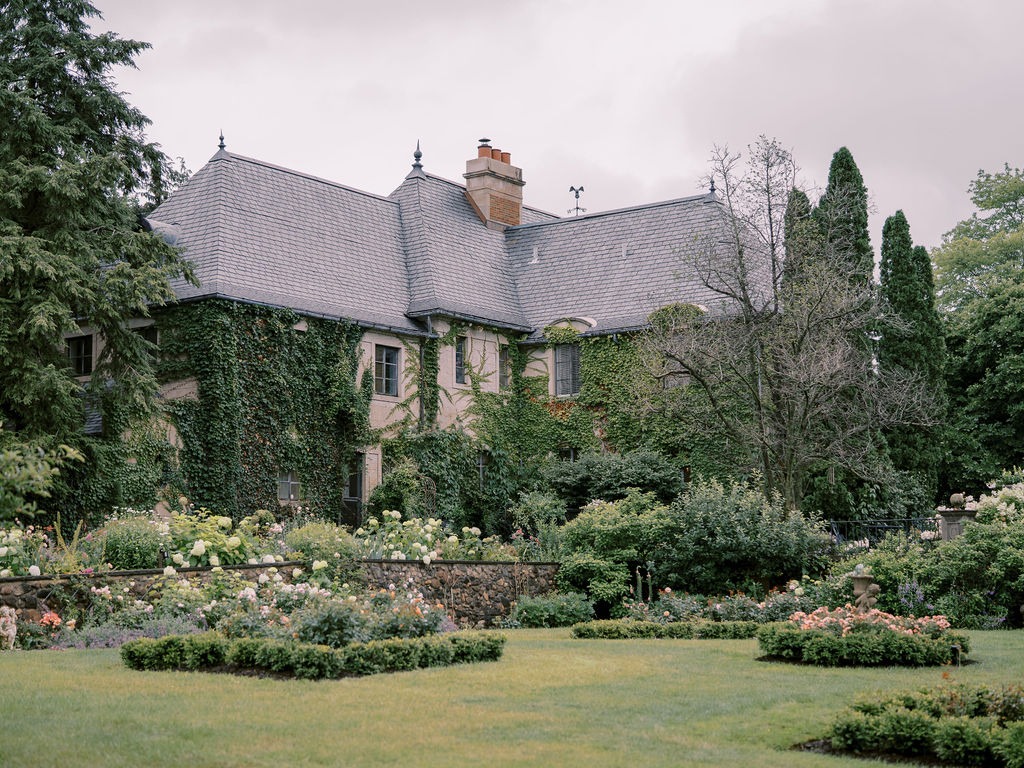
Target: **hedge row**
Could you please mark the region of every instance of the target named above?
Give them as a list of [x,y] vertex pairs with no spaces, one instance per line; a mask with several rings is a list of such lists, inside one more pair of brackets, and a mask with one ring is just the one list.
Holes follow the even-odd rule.
[[237,671],[267,672],[307,679],[337,678],[495,660],[501,657],[507,637],[491,632],[461,632],[417,638],[392,639],[353,644],[336,649],[325,646],[262,638],[228,639],[214,631],[197,635],[169,636],[157,639],[142,638],[128,642],[121,647],[121,658],[128,667],[138,670],[207,670],[224,667]]
[[955,652],[965,655],[969,650],[969,641],[966,635],[949,631],[936,638],[921,634],[907,635],[885,630],[856,632],[843,636],[822,630],[804,629],[781,623],[762,626],[757,633],[760,649],[767,657],[794,662],[803,662],[824,666],[933,666],[951,663]]
[[834,750],[867,755],[896,755],[937,760],[956,766],[1005,766],[1009,768],[1024,768],[1024,690],[1019,686],[1006,686],[1001,689],[969,686],[956,686],[927,691],[899,694],[880,700],[864,699],[839,716],[828,736]]
[[572,631],[574,637],[580,639],[640,639],[645,638],[668,639],[747,639],[755,637],[759,624],[752,621],[695,621],[663,623],[625,619],[621,620],[602,620],[573,624]]

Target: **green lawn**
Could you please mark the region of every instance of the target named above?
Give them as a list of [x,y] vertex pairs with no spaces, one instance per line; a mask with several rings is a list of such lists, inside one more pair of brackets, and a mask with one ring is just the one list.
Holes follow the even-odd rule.
[[956,681],[997,684],[1024,680],[1024,632],[973,632],[973,663],[960,669],[827,669],[758,662],[756,641],[583,641],[571,639],[567,630],[512,630],[501,662],[337,681],[276,681],[196,673],[132,672],[122,666],[116,651],[11,652],[0,654],[0,767],[149,766],[438,766],[734,766],[746,768],[868,765],[862,761],[788,751],[792,744],[821,736],[835,711],[860,692],[941,684],[944,670]]

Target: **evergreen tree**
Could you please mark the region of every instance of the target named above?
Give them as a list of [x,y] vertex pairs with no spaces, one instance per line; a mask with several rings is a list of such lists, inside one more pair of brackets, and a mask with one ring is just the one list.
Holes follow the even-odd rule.
[[[879,365],[885,370],[903,371],[922,381],[933,403],[933,422],[939,425],[944,414],[943,377],[945,346],[939,317],[935,304],[935,293],[930,259],[925,248],[913,246],[908,223],[903,211],[898,211],[884,223],[881,256],[881,295],[894,320],[884,327],[877,349]],[[928,496],[934,498],[938,480],[937,469],[942,456],[941,439],[936,427],[926,426],[901,427],[887,431],[886,436],[895,468],[910,472]]]
[[798,188],[793,188],[788,195],[784,221],[784,259],[782,277],[782,289],[784,294],[791,289],[793,282],[800,276],[803,261],[820,248],[818,224],[814,218],[810,201],[806,193]]
[[843,146],[834,155],[831,162],[826,190],[815,212],[815,216],[830,248],[838,255],[847,261],[853,278],[870,284],[873,276],[874,259],[870,241],[868,211],[868,194],[861,174],[850,151]]
[[149,121],[117,92],[109,74],[114,67],[129,65],[148,44],[119,38],[115,33],[91,34],[88,21],[100,13],[86,0],[9,0],[0,5],[0,225],[0,418],[8,434],[28,439],[73,441],[82,439],[83,397],[65,353],[64,337],[86,327],[101,334],[105,344],[94,366],[93,390],[141,415],[152,404],[156,386],[147,341],[127,329],[125,319],[147,315],[150,306],[173,298],[169,280],[187,270],[177,251],[139,225],[141,205],[162,197],[169,164],[157,145],[145,141],[143,130]]

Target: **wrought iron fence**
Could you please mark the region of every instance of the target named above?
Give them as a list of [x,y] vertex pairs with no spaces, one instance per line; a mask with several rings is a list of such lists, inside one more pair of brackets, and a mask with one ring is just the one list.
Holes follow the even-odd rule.
[[935,516],[895,519],[857,520],[831,520],[826,522],[834,542],[847,549],[868,548],[876,545],[891,533],[904,533],[908,535],[915,535],[926,541],[937,540],[941,538],[940,522]]

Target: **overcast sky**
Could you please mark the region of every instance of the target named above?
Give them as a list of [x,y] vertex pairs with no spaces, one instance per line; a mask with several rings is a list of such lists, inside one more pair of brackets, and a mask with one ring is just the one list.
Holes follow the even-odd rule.
[[221,129],[230,151],[386,196],[402,182],[419,139],[427,172],[459,182],[480,137],[488,137],[523,169],[526,203],[563,216],[574,205],[570,185],[585,187],[581,205],[594,212],[698,194],[715,144],[741,152],[762,133],[793,149],[807,187],[820,195],[834,150],[846,145],[859,165],[874,206],[870,236],[878,258],[883,218],[904,209],[916,243],[934,247],[949,228],[973,211],[966,190],[978,170],[1024,165],[1023,3],[1013,0],[717,0],[527,0],[496,3],[455,0],[92,0],[104,17],[93,28],[152,43],[133,69],[116,72],[117,85],[153,122],[148,135],[195,172],[215,153]]

